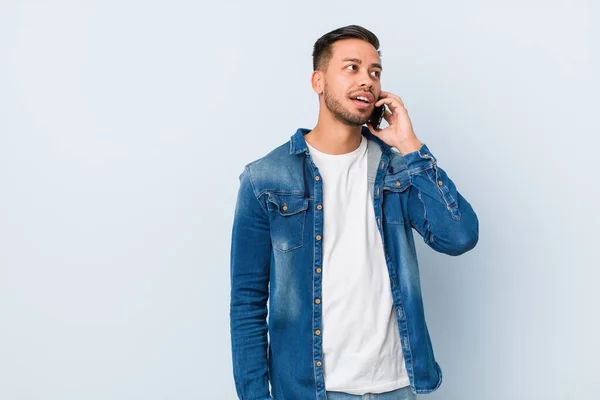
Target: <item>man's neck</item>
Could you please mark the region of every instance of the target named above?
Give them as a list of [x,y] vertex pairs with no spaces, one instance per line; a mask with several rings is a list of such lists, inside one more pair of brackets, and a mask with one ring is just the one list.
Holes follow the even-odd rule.
[[337,121],[329,123],[325,123],[320,120],[313,129],[307,134],[304,137],[307,143],[321,152],[328,154],[336,155],[349,153],[357,149],[361,142],[361,126],[349,126]]

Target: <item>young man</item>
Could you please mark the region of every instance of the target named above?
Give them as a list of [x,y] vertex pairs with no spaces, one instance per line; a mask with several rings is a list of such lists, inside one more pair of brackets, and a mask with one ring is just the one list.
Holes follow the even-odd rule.
[[[319,97],[320,112],[314,129],[299,128],[287,142],[247,165],[242,173],[233,224],[231,254],[231,293],[230,314],[233,369],[237,393],[241,400],[415,399],[417,393],[430,393],[440,386],[443,374],[434,356],[424,314],[413,233],[414,228],[432,249],[455,257],[472,249],[478,241],[478,220],[476,214],[425,144],[418,140],[401,97],[381,89],[381,63],[378,38],[368,30],[354,24],[327,33],[314,44],[312,87]],[[384,104],[387,108],[384,117],[389,126],[377,131],[367,122],[375,107]]]

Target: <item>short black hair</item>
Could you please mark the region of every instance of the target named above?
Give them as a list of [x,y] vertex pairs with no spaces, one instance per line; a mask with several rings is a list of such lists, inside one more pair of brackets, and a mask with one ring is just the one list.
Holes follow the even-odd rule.
[[360,39],[368,42],[374,46],[379,56],[381,57],[381,53],[379,50],[379,40],[376,35],[364,27],[357,25],[349,25],[334,30],[322,36],[315,42],[313,50],[313,69],[314,71],[325,68],[331,59],[333,54],[332,49],[332,44],[337,41],[345,39]]

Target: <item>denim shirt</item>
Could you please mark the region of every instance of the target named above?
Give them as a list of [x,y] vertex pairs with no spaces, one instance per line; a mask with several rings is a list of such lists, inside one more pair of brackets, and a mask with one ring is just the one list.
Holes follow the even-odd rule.
[[[280,400],[326,400],[322,338],[328,331],[322,327],[321,301],[323,259],[322,246],[325,209],[336,205],[323,203],[323,182],[318,169],[312,161],[304,136],[310,130],[300,127],[289,141],[260,158],[246,165],[239,178],[240,182],[233,222],[230,261],[230,327],[234,377],[237,394],[241,400],[275,399]],[[478,243],[478,219],[471,205],[461,194],[425,144],[416,151],[403,155],[382,141],[363,126],[361,132],[368,140],[368,176],[373,185],[372,199],[377,226],[382,238],[396,319],[401,341],[401,347],[412,391],[418,394],[430,393],[438,388],[442,381],[442,371],[435,358],[424,315],[417,257],[412,229],[416,230],[427,245],[436,251],[455,256],[465,253]],[[359,314],[347,318],[360,318]]]

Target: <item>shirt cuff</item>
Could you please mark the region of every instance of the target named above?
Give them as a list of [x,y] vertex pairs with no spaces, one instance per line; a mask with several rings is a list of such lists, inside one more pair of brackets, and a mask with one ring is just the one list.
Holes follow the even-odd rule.
[[[416,166],[420,164],[426,164],[432,161],[434,162],[437,161],[436,159],[430,151],[426,144],[422,143],[420,148],[412,152],[403,155],[403,158],[406,164],[409,168]],[[393,147],[392,146],[392,150],[400,154],[399,150]]]

